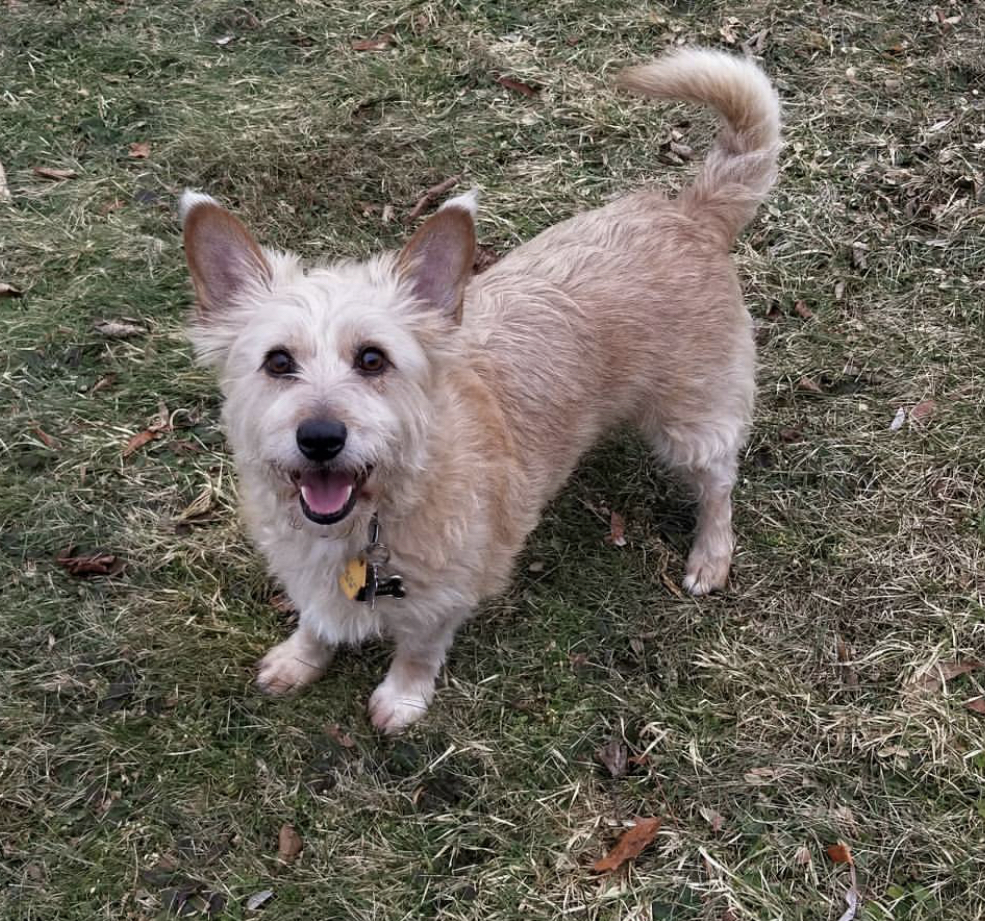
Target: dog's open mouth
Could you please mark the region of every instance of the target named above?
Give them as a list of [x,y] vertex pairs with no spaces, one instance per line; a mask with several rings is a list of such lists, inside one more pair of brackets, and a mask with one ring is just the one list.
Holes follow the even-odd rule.
[[368,472],[358,473],[342,470],[309,470],[301,473],[295,477],[299,490],[299,500],[302,511],[309,520],[319,524],[334,524],[344,519],[353,509],[359,497],[360,491],[366,480]]

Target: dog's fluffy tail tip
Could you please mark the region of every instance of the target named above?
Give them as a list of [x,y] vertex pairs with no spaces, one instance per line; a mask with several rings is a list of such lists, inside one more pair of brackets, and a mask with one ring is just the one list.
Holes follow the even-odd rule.
[[448,199],[442,203],[438,210],[443,210],[447,208],[459,208],[468,212],[474,219],[477,215],[480,195],[480,191],[478,187],[474,187],[466,192]]
[[180,218],[183,224],[187,221],[189,215],[194,208],[202,204],[220,204],[213,197],[187,187],[182,194],[179,201],[179,212]]
[[624,88],[650,97],[691,102],[712,107],[722,115],[724,125],[696,180],[680,196],[681,205],[708,213],[718,221],[730,242],[753,216],[775,180],[777,159],[780,147],[780,106],[775,89],[762,69],[750,59],[714,50],[699,48],[683,48],[660,57],[651,63],[629,68],[620,73],[618,81]]

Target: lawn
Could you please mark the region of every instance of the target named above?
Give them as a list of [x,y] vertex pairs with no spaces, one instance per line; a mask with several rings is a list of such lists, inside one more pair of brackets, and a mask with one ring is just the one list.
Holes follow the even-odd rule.
[[[0,918],[69,921],[197,916],[277,919],[552,919],[837,921],[854,873],[865,921],[985,920],[985,606],[985,104],[985,6],[978,2],[890,2],[557,0],[448,2],[4,0],[0,6],[0,164],[0,318]],[[777,190],[736,248],[760,347],[759,405],[736,496],[737,556],[728,593],[695,601],[679,592],[694,508],[628,432],[597,448],[543,519],[508,591],[459,634],[429,716],[400,739],[380,738],[369,726],[364,707],[388,660],[383,644],[341,654],[327,679],[294,700],[267,700],[251,686],[253,662],[291,629],[291,619],[237,521],[235,478],[219,427],[215,381],[193,362],[181,329],[191,300],[174,206],[186,184],[212,193],[244,217],[264,240],[313,255],[362,255],[405,239],[423,191],[453,176],[484,191],[478,236],[492,258],[565,217],[649,182],[671,190],[688,180],[714,129],[706,113],[624,97],[612,87],[617,68],[683,42],[754,52],[775,80],[785,107],[785,148]],[[662,819],[658,834],[636,859],[607,875],[592,869],[636,817]],[[74,574],[66,559],[99,553],[106,574]],[[597,755],[604,746],[628,759],[614,777]],[[625,546],[609,540],[612,511],[625,519]],[[842,841],[854,864],[827,852]]]

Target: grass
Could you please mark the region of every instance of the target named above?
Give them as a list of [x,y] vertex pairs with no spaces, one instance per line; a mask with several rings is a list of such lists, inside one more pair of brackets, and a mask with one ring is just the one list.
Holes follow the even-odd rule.
[[[929,687],[919,676],[939,664],[985,657],[985,349],[982,4],[808,3],[798,0],[459,2],[38,2],[9,0],[0,14],[0,156],[12,195],[0,204],[1,279],[24,293],[1,301],[0,915],[5,919],[148,919],[207,909],[216,917],[287,919],[838,919],[849,874],[824,849],[840,839],[852,847],[865,921],[985,918],[985,721],[965,705],[984,691],[981,670]],[[760,340],[760,403],[737,494],[738,555],[729,594],[695,601],[678,594],[692,509],[627,433],[598,448],[543,519],[510,590],[460,634],[429,718],[398,741],[375,736],[363,705],[387,662],[382,645],[343,655],[326,680],[296,701],[263,700],[250,686],[250,664],[290,629],[236,520],[234,479],[218,428],[214,381],[193,365],[181,330],[189,296],[173,204],[186,183],[222,197],[268,241],[315,253],[364,254],[405,236],[402,220],[423,190],[454,173],[484,188],[480,241],[502,251],[562,218],[650,180],[674,188],[693,170],[669,148],[673,139],[704,151],[711,121],[690,108],[648,106],[612,91],[616,68],[682,41],[737,48],[764,30],[759,53],[784,97],[787,145],[778,190],[737,249]],[[635,815],[664,817],[659,837],[627,870],[601,879],[590,868]],[[127,565],[116,577],[72,578],[54,559],[67,548],[115,552]],[[624,777],[611,779],[594,754],[613,737],[641,756]],[[122,448],[163,410],[173,425],[126,459]],[[278,829],[295,826],[305,847],[293,864],[277,860]],[[93,324],[127,317],[144,331],[125,340],[102,337]],[[628,547],[606,544],[609,508],[626,517]],[[934,412],[890,431],[893,415],[929,399]],[[493,82],[502,73],[540,88],[530,99]],[[352,40],[394,35],[384,52],[355,52]],[[36,176],[36,166],[74,170],[66,182]],[[245,907],[251,894],[274,891],[258,914]],[[133,142],[151,144],[147,160],[127,156]],[[205,514],[180,520],[194,499]]]

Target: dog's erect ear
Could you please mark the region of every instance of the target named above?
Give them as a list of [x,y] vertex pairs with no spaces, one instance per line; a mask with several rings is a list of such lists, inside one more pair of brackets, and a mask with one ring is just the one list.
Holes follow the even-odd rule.
[[398,269],[411,284],[415,293],[419,299],[457,322],[461,322],[462,305],[465,288],[473,269],[476,241],[472,209],[456,199],[442,207],[419,228],[402,250],[398,258]]
[[271,273],[269,265],[260,247],[242,222],[223,208],[211,197],[187,190],[181,198],[181,211],[184,227],[184,242],[185,254],[197,296],[200,315],[204,318],[212,313],[224,310],[235,303],[245,289],[268,285]]

